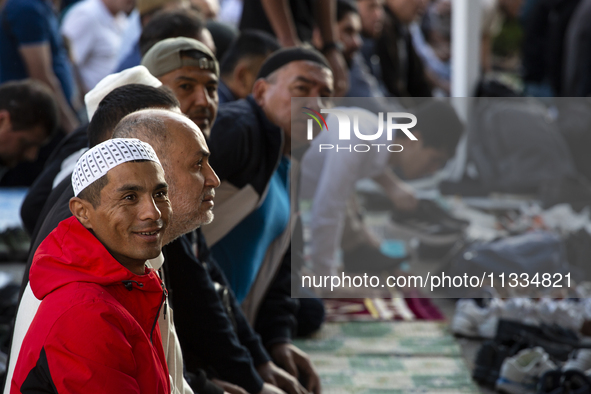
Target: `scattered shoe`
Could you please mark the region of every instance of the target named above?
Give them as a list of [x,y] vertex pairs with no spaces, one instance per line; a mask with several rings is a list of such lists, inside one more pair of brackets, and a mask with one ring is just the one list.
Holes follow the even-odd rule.
[[521,298],[511,298],[505,301],[503,309],[501,313],[501,317],[508,320],[518,321],[530,325],[536,325],[540,322],[536,303],[529,298],[519,297]]
[[478,351],[474,362],[475,366],[472,375],[473,379],[479,384],[490,388],[494,388],[497,380],[498,380],[501,367],[505,359],[514,355],[525,348],[525,344],[521,344],[516,342],[511,344],[501,344],[491,340],[489,340],[484,342]]
[[569,356],[569,358],[562,368],[562,371],[575,370],[583,372],[591,369],[591,349],[575,349]]
[[510,394],[520,394],[535,393],[539,379],[545,372],[556,369],[556,365],[551,361],[549,356],[540,346],[535,348],[522,350],[516,355],[505,360],[502,365],[499,378],[496,383],[496,390]]
[[459,219],[451,215],[438,204],[432,200],[420,199],[417,208],[413,211],[404,211],[392,210],[392,219],[401,222],[412,220],[420,220],[426,222],[437,223],[441,224],[450,229],[458,231],[463,231],[469,226],[469,222],[465,220]]
[[563,380],[562,384],[565,390],[564,392],[570,394],[587,394],[591,393],[591,381],[587,375],[581,371],[573,370],[568,370],[563,373]]
[[500,313],[502,309],[503,301],[498,298],[492,298],[485,307],[479,306],[474,299],[462,299],[457,302],[456,306],[456,310],[451,323],[451,329],[454,335],[472,338],[494,338],[496,333]]
[[562,385],[563,377],[562,371],[558,370],[552,370],[544,373],[541,377],[538,383],[538,394],[565,394],[564,389]]
[[536,306],[538,318],[540,322],[548,324],[557,324],[565,328],[570,329],[575,331],[579,331],[583,324],[584,320],[584,315],[582,312],[584,306],[582,303],[566,299],[561,300],[545,299],[541,299]]
[[[550,327],[540,327],[526,324],[515,321],[500,319],[495,337],[495,341],[499,343],[505,343],[513,341],[526,343],[528,348],[541,347],[554,358],[561,361],[566,361],[569,354],[573,351],[574,347],[571,343],[565,343],[559,335]],[[564,332],[565,340],[570,342],[570,335],[568,330],[561,329],[559,332]]]
[[562,371],[558,370],[555,370],[544,373],[539,381],[537,394],[587,394],[591,393],[591,380],[588,375],[581,371],[575,370]]
[[400,211],[393,209],[391,212],[392,225],[395,231],[406,236],[416,238],[425,243],[431,245],[449,245],[454,243],[463,237],[464,231],[468,226],[469,222],[464,220],[458,219],[450,215],[435,202],[428,200],[420,200],[417,208],[413,211]]

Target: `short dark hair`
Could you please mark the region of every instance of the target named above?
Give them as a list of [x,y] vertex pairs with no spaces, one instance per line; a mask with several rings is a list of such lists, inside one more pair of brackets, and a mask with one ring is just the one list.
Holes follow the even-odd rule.
[[352,13],[359,14],[359,12],[356,4],[349,0],[337,0],[336,13],[337,17],[337,21],[340,22],[348,13]]
[[168,38],[184,37],[193,38],[197,37],[201,32],[205,26],[204,21],[198,13],[192,10],[169,10],[158,12],[147,24],[143,29],[139,42],[140,46],[140,50],[142,57],[157,43]]
[[423,146],[426,147],[432,147],[439,150],[445,150],[450,156],[454,155],[458,143],[463,131],[464,127],[455,110],[449,103],[438,100],[430,100],[421,104],[409,111],[417,117],[417,125],[414,127],[421,133]]
[[96,209],[100,204],[101,200],[100,195],[103,188],[107,185],[109,181],[107,173],[89,185],[81,191],[78,195],[78,197],[91,203],[92,207]]
[[280,45],[276,38],[265,32],[256,30],[245,30],[234,40],[220,61],[220,75],[230,75],[240,60],[247,57],[266,57],[280,48]]
[[206,23],[206,27],[211,34],[215,45],[215,54],[218,59],[222,59],[224,55],[230,47],[231,45],[239,35],[239,31],[234,27],[226,23],[209,19]]
[[88,127],[89,146],[92,147],[110,138],[113,131],[120,120],[130,113],[143,109],[150,108],[167,108],[180,107],[180,104],[170,89],[163,86],[159,88],[155,88],[150,86],[137,84],[129,84],[117,88],[107,94],[99,104]]
[[41,125],[45,130],[48,136],[52,135],[56,132],[59,122],[59,112],[57,103],[52,92],[47,86],[40,82],[30,79],[18,81],[11,81],[0,85],[0,110],[6,110],[10,115],[13,131],[29,129]]

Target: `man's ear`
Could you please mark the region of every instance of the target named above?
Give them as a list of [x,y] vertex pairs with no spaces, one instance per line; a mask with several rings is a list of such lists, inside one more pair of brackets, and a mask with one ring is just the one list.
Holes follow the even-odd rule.
[[69,207],[71,212],[79,221],[84,227],[88,229],[92,229],[91,219],[94,209],[91,203],[78,197],[72,197],[69,202]]
[[269,85],[269,84],[265,79],[261,78],[255,82],[255,83],[253,87],[253,97],[259,106],[263,107],[264,105],[264,96]]
[[245,97],[252,92],[248,92],[248,83],[247,79],[249,71],[246,63],[243,61],[237,64],[233,72],[233,79],[235,83],[240,91],[238,92],[240,97]]
[[2,109],[1,111],[0,109],[0,132],[10,130],[12,129],[10,113],[6,110]]

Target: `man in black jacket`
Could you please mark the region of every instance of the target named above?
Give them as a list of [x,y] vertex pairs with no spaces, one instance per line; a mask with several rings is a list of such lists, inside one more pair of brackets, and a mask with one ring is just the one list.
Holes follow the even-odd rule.
[[297,220],[294,214],[295,202],[289,198],[289,168],[291,164],[293,144],[299,140],[291,131],[291,97],[309,97],[310,106],[318,108],[322,99],[330,97],[333,92],[333,76],[326,59],[314,49],[290,48],[277,51],[267,59],[261,68],[251,96],[221,107],[209,141],[212,166],[222,182],[215,211],[217,220],[202,229],[215,258],[226,275],[246,317],[255,327],[274,360],[294,376],[305,375],[308,379],[307,388],[316,393],[320,392],[319,378],[307,355],[291,344],[298,301],[291,298],[291,264],[290,233]]
[[[191,283],[185,287],[179,287],[172,277],[164,276],[170,291],[175,297],[175,320],[182,328],[177,327],[177,333],[185,355],[185,365],[191,386],[196,392],[208,394],[220,393],[224,391],[207,380],[199,367],[205,367],[216,384],[232,394],[257,393],[283,393],[279,389],[263,382],[261,375],[267,380],[283,386],[289,393],[298,394],[303,392],[296,381],[271,363],[257,336],[253,332],[244,319],[237,319],[238,331],[242,333],[238,339],[224,306],[219,298],[209,274],[200,263],[194,264],[195,256],[191,249],[184,254],[191,258],[180,258],[178,253],[174,254],[174,244],[168,245],[163,253],[175,263],[165,264],[164,268],[179,267],[180,274]],[[127,96],[127,105],[123,105],[120,100],[103,100],[93,123],[101,121],[103,134],[93,137],[100,141],[110,138],[110,134],[121,117],[127,113],[124,107],[137,106],[138,93],[126,86],[117,90],[126,89],[132,93]],[[68,208],[68,201],[73,195],[71,186],[65,189],[59,185],[49,199],[55,202],[38,230],[33,250],[58,223],[71,215]],[[182,208],[192,210],[192,206]],[[181,208],[177,208],[177,214],[181,212]],[[173,252],[167,253],[169,246]],[[186,304],[191,307],[183,309]],[[176,285],[173,289],[171,282]]]
[[[239,385],[249,393],[268,392],[274,388],[263,382],[275,384],[289,393],[297,394],[302,389],[296,380],[274,365],[233,298],[233,293],[228,294],[230,304],[234,303],[235,330],[226,309],[215,294],[215,285],[208,271],[216,268],[215,261],[198,261],[190,238],[187,234],[164,248],[164,255],[174,256],[175,264],[168,264],[166,277],[171,289],[171,298],[177,320],[177,329],[188,373],[205,367],[211,376]],[[181,104],[181,110],[200,127],[207,139],[218,110],[217,90],[219,74],[219,67],[216,58],[205,45],[195,40],[178,37],[159,42],[146,53],[142,62],[152,74],[161,80],[164,85],[172,89]],[[227,288],[224,277],[215,282]],[[207,262],[208,270],[201,265]],[[190,232],[197,226],[185,230]],[[206,318],[209,324],[202,324]]]
[[415,0],[392,0],[386,2],[384,23],[381,35],[377,40],[375,50],[379,58],[384,82],[391,95],[398,97],[432,97],[431,87],[427,80],[422,60],[418,56],[414,48],[408,26],[416,17],[419,9],[419,2]]
[[[170,286],[170,302],[172,306],[180,344],[183,351],[185,369],[191,374],[203,367],[217,384],[229,392],[243,393],[242,387],[251,393],[277,393],[282,392],[269,384],[256,384],[257,371],[264,378],[293,394],[303,394],[304,390],[295,379],[270,362],[256,335],[237,310],[232,313],[236,323],[235,328],[228,320],[228,311],[221,307],[219,295],[208,273],[196,258],[192,246],[181,241],[166,245],[163,250],[166,261],[164,279]],[[168,242],[192,231],[197,227],[213,220],[211,209],[213,205],[214,190],[220,183],[208,162],[209,153],[201,132],[187,117],[167,111],[157,110],[146,110],[131,114],[122,120],[113,134],[113,138],[137,138],[154,146],[165,170],[173,213],[164,241]],[[217,283],[225,284],[224,279],[217,277]]]

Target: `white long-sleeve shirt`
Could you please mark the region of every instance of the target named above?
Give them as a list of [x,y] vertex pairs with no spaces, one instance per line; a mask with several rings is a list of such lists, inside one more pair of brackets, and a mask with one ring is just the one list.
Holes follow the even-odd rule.
[[[335,273],[338,263],[335,256],[340,246],[344,224],[347,201],[355,190],[355,184],[361,179],[374,177],[384,172],[388,167],[388,162],[391,154],[386,148],[395,142],[387,140],[386,125],[386,117],[384,113],[384,129],[380,139],[373,141],[367,141],[357,138],[353,130],[354,123],[353,112],[359,115],[359,131],[363,134],[375,134],[378,129],[379,119],[377,115],[363,109],[343,107],[339,108],[349,114],[351,129],[351,139],[340,141],[338,136],[339,126],[337,117],[329,114],[326,118],[328,132],[325,126],[320,134],[313,140],[310,148],[303,157],[301,165],[301,174],[300,197],[308,199],[313,198],[311,218],[311,255],[315,272],[322,274]],[[354,152],[354,145],[369,145],[371,149],[367,152]],[[321,144],[335,145],[334,149],[320,149]],[[351,145],[351,151],[342,149],[336,150],[337,145],[342,148]],[[367,148],[359,146],[357,150],[364,150]],[[379,148],[371,145],[382,144]]]
[[128,19],[123,12],[113,16],[101,0],[83,0],[72,7],[65,15],[62,23],[61,32],[69,40],[73,59],[79,71],[86,89],[91,90],[100,81],[115,70],[118,60],[118,56],[122,43],[122,36],[127,26]]

